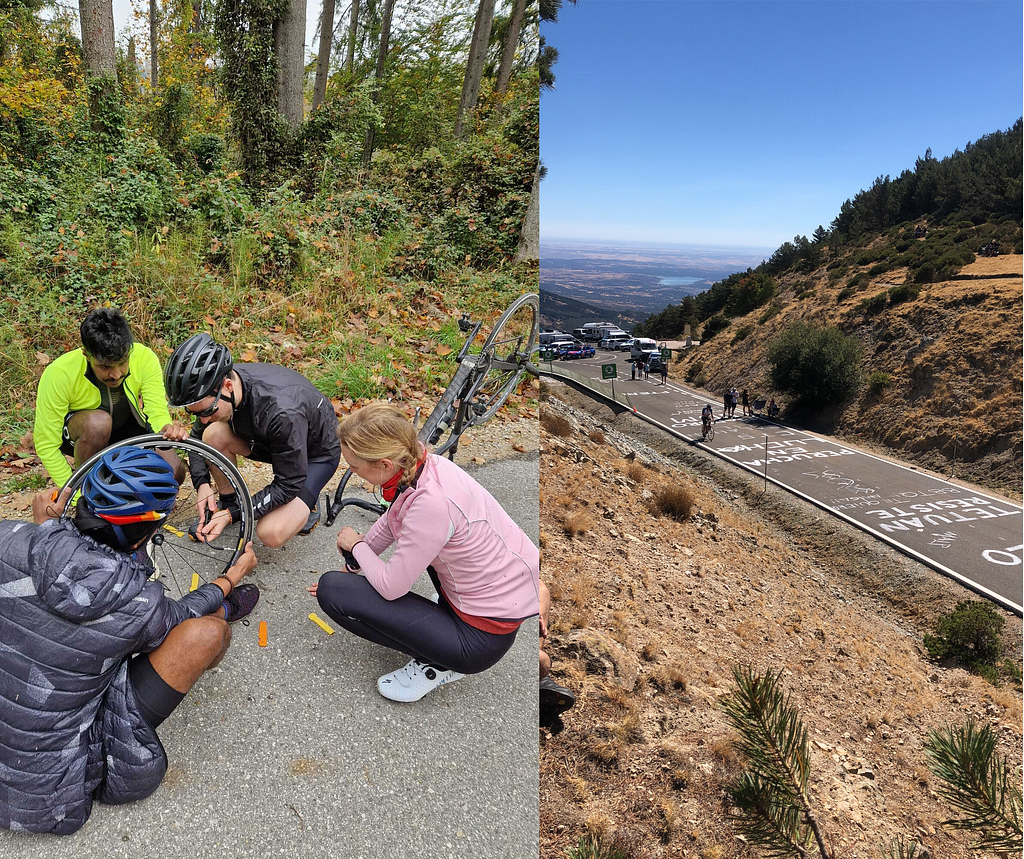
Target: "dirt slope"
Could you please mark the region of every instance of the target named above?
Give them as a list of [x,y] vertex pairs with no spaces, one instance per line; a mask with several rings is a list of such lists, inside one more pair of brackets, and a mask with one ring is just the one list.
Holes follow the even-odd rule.
[[[901,833],[928,846],[933,857],[973,857],[967,836],[944,830],[940,822],[951,815],[926,767],[922,748],[928,729],[972,716],[992,725],[1019,781],[1023,735],[1020,687],[996,688],[961,670],[946,670],[924,660],[920,636],[969,592],[808,505],[726,470],[698,450],[660,433],[627,413],[614,413],[558,383],[549,383],[554,395],[542,404],[542,414],[564,415],[572,427],[564,439],[542,430],[541,484],[542,574],[551,585],[554,676],[578,694],[578,703],[554,729],[541,729],[541,857],[560,858],[585,832],[621,839],[632,857],[695,857],[706,859],[763,855],[740,840],[723,807],[722,781],[741,767],[717,699],[732,687],[731,667],[739,661],[783,672],[785,685],[801,711],[812,742],[811,796],[836,856],[878,858],[889,839]],[[651,514],[650,501],[664,486],[688,486],[695,501],[693,516],[683,524]],[[1007,655],[1020,661],[1021,623],[1006,614]]]
[[[781,396],[768,385],[767,345],[787,324],[801,319],[840,327],[846,334],[855,334],[864,343],[864,373],[889,372],[892,381],[878,394],[865,385],[857,399],[844,407],[808,418],[786,413],[786,419],[806,420],[807,427],[870,445],[949,476],[953,469],[956,477],[1021,498],[1024,441],[1022,426],[1022,256],[979,257],[949,281],[925,285],[915,299],[893,305],[872,316],[857,308],[861,301],[906,280],[907,270],[899,267],[876,276],[840,301],[839,296],[848,278],[871,268],[851,264],[844,277],[831,283],[823,266],[809,275],[783,275],[775,302],[780,312],[761,324],[766,307],[732,320],[730,327],[682,357],[679,375],[683,377],[698,360],[704,367],[695,380],[716,396],[734,386],[760,396]],[[736,342],[736,334],[747,325],[753,330]]]

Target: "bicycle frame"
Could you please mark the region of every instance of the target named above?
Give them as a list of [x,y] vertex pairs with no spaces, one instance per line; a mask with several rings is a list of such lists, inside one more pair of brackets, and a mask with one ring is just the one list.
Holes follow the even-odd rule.
[[[495,407],[479,415],[471,413],[470,408],[490,369],[509,370],[516,374],[525,371],[537,377],[539,370],[529,360],[529,348],[523,358],[516,360],[502,360],[492,354],[469,355],[469,351],[482,326],[481,322],[472,322],[466,313],[458,321],[460,330],[469,333],[457,357],[458,367],[451,381],[417,435],[420,442],[427,447],[434,446],[445,433],[450,431],[448,438],[431,452],[454,460],[461,434],[478,423],[482,423],[502,404],[514,385],[510,385],[507,391],[498,394],[499,400]],[[325,492],[325,524],[331,527],[345,507],[353,506],[381,515],[387,510],[386,504],[355,498],[344,498],[344,492],[353,472],[347,468],[332,498]],[[536,296],[523,296],[510,306],[492,332],[493,338],[510,314],[521,305],[524,300],[533,299],[536,303]],[[536,337],[536,324],[528,347]],[[519,354],[519,342],[513,354]]]

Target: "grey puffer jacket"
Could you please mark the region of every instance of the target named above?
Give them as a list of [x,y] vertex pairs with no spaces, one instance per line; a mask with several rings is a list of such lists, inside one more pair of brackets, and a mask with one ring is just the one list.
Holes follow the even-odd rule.
[[212,613],[220,604],[223,595],[217,585],[207,584],[177,601],[167,598],[160,584],[147,581],[148,569],[140,563],[81,534],[71,522],[53,520],[40,525],[0,520],[0,828],[67,834],[79,829],[89,817],[94,798],[107,803],[122,803],[146,797],[157,788],[167,768],[166,754],[155,732],[141,716],[127,674],[127,656],[156,649],[173,627],[185,619]]

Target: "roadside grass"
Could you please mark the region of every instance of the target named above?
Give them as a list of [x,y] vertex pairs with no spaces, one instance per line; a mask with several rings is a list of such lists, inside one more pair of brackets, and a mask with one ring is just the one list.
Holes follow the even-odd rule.
[[[357,405],[362,400],[386,397],[426,407],[444,388],[455,369],[453,359],[465,339],[456,322],[462,311],[483,322],[477,348],[507,305],[520,294],[535,290],[535,269],[527,265],[484,271],[461,269],[445,271],[432,284],[400,277],[402,249],[413,239],[410,231],[392,231],[379,238],[331,230],[309,203],[294,227],[298,239],[286,240],[276,231],[290,229],[281,211],[258,213],[267,224],[244,221],[227,228],[200,218],[185,219],[166,229],[107,229],[98,219],[71,224],[55,241],[57,263],[43,258],[38,246],[31,250],[23,227],[0,217],[0,278],[6,283],[0,306],[0,445],[16,444],[31,427],[36,386],[46,360],[36,360],[37,351],[51,359],[78,346],[81,317],[96,303],[118,306],[127,315],[137,340],[153,347],[163,362],[180,340],[202,329],[230,347],[236,362],[261,361],[286,365],[303,373],[328,396]],[[536,400],[536,387],[523,386],[507,405],[515,411],[521,399]],[[83,211],[73,200],[66,211]]]

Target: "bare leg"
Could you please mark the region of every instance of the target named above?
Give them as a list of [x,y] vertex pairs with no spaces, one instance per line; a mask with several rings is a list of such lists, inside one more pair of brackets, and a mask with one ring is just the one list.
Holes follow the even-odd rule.
[[[251,450],[246,443],[232,432],[227,422],[219,421],[208,424],[203,434],[202,440],[223,454],[234,463],[237,464],[237,456],[249,457]],[[228,492],[231,488],[226,478],[218,468],[211,466],[210,470],[219,492]]]
[[109,444],[112,424],[110,414],[101,410],[82,410],[74,414],[67,424],[69,436],[74,444],[75,454],[75,466],[77,467]]
[[257,521],[256,533],[265,546],[272,548],[280,547],[297,534],[306,523],[312,510],[301,498],[294,498],[287,503],[276,508]]
[[161,644],[148,655],[153,668],[167,684],[179,692],[187,693],[205,670],[217,666],[229,646],[231,635],[230,626],[218,615],[185,620],[173,628]]

